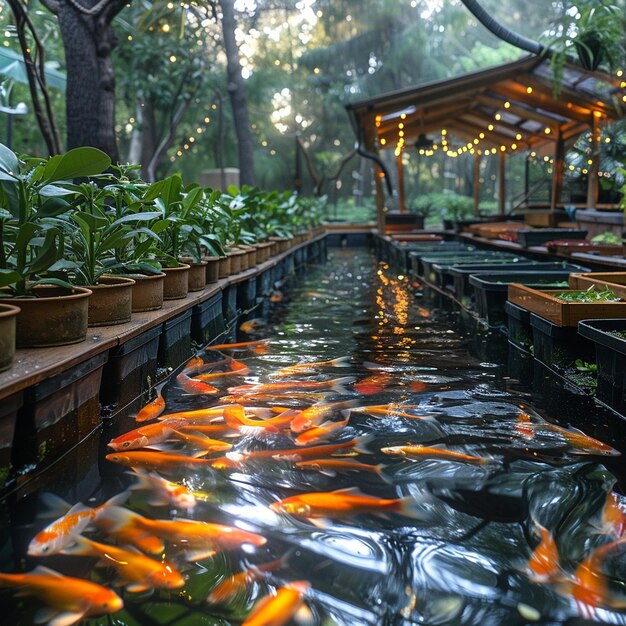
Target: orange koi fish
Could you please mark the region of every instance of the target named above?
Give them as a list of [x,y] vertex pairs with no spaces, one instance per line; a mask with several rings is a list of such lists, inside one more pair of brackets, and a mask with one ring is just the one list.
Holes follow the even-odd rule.
[[425,391],[428,387],[429,386],[425,383],[421,381],[415,380],[417,381],[412,381],[409,385],[410,390],[414,392],[421,392]]
[[281,512],[297,516],[309,518],[342,518],[355,515],[370,513],[381,513],[394,512],[419,519],[423,517],[423,512],[417,509],[417,503],[412,497],[391,499],[387,499],[366,495],[354,488],[350,488],[329,492],[312,492],[289,497],[271,504],[270,508],[275,512]]
[[27,574],[0,574],[0,586],[16,587],[25,595],[37,597],[50,607],[51,622],[64,626],[70,626],[87,617],[113,613],[123,608],[123,600],[111,590],[94,583],[81,579],[64,576],[54,570],[39,566]]
[[187,423],[187,420],[180,418],[171,418],[151,424],[139,427],[120,436],[111,440],[107,446],[117,451],[136,449],[156,444],[162,443],[170,439],[173,433],[173,429],[182,426]]
[[291,430],[295,433],[299,433],[305,430],[321,424],[324,419],[335,412],[351,408],[356,404],[356,400],[345,401],[313,405],[301,411],[291,422]]
[[105,456],[106,460],[124,465],[133,468],[150,469],[154,470],[165,469],[171,469],[192,468],[198,466],[208,465],[209,461],[205,459],[177,454],[158,451],[142,450],[132,450],[122,453],[117,452],[109,454]]
[[310,586],[309,582],[303,581],[296,581],[278,589],[275,593],[260,599],[253,607],[251,612],[242,624],[242,626],[283,626],[288,623],[291,619],[303,605],[305,593]]
[[147,503],[153,506],[169,505],[179,509],[191,510],[196,507],[196,499],[192,491],[184,485],[169,481],[154,472],[144,472],[140,470],[135,470],[134,474],[139,481],[130,488],[133,490],[148,490],[152,493]]
[[134,548],[121,548],[116,546],[99,543],[76,535],[73,545],[65,549],[62,553],[66,554],[97,557],[107,566],[112,566],[120,576],[119,584],[125,587],[130,592],[141,592],[156,588],[175,589],[184,586],[185,580],[175,567],[166,561],[158,561],[146,556]]
[[391,374],[384,372],[372,375],[354,384],[354,390],[363,395],[371,395],[382,392],[391,381]]
[[225,405],[218,406],[207,408],[166,414],[159,417],[160,421],[172,419],[177,419],[181,418],[187,420],[208,419],[222,416]]
[[558,550],[556,543],[551,533],[544,527],[534,520],[535,527],[539,532],[540,538],[540,542],[532,553],[527,564],[529,575],[532,580],[538,582],[544,582],[554,580],[560,573],[560,566]]
[[232,350],[243,349],[248,348],[253,349],[261,347],[265,347],[270,340],[268,339],[261,339],[263,340],[248,341],[244,342],[232,343],[220,344],[208,346],[206,348],[207,351],[212,350]]
[[290,424],[293,418],[299,414],[298,410],[286,409],[277,416],[272,418],[251,420],[245,416],[245,410],[243,406],[234,404],[225,408],[223,416],[226,423],[230,428],[244,434],[251,434],[263,432],[277,432],[282,428]]
[[331,380],[323,381],[290,381],[270,383],[261,383],[237,386],[228,388],[229,394],[268,393],[286,391],[292,391],[324,389],[332,389],[338,393],[348,393],[342,386],[354,382],[354,377],[344,377]]
[[351,366],[349,361],[351,357],[349,356],[345,356],[324,361],[309,363],[301,363],[283,368],[272,374],[273,377],[283,377],[296,375],[306,373],[317,373],[317,370],[322,367],[335,367],[342,368]]
[[153,520],[139,515],[121,507],[111,507],[106,516],[113,524],[113,530],[122,527],[129,527],[164,539],[187,550],[187,559],[191,561],[207,558],[220,550],[226,550],[240,548],[242,544],[249,544],[259,547],[264,545],[267,540],[261,535],[230,526],[199,521],[181,519],[171,520]]
[[405,446],[395,446],[382,448],[381,452],[389,455],[412,456],[427,458],[441,458],[448,460],[479,464],[483,464],[492,461],[487,457],[482,457],[464,454],[443,448],[418,445],[407,445]]
[[177,437],[194,446],[209,453],[231,450],[232,446],[231,444],[207,437],[199,433],[195,434],[192,432],[186,432],[175,430],[172,433]]
[[267,324],[263,320],[257,319],[253,319],[245,322],[240,325],[239,330],[247,334],[254,333],[258,329],[265,327]]
[[101,516],[95,524],[98,529],[109,537],[116,541],[117,545],[131,545],[136,547],[143,552],[154,555],[158,555],[163,553],[165,549],[165,544],[160,538],[143,530],[129,526],[119,526],[115,519],[109,519],[105,516]]
[[325,441],[339,430],[342,430],[348,424],[349,418],[346,418],[344,421],[326,422],[319,426],[308,429],[295,438],[294,443],[298,446],[304,446]]
[[534,438],[535,434],[535,429],[534,424],[531,420],[530,416],[526,412],[522,411],[518,417],[516,423],[516,430],[519,435],[525,439],[529,440]]
[[269,301],[273,303],[279,303],[283,301],[283,296],[282,292],[278,290],[274,290],[269,297]]
[[210,380],[214,380],[219,378],[223,378],[227,376],[245,376],[249,372],[249,368],[242,363],[236,362],[240,367],[236,369],[231,369],[230,371],[207,373],[196,374],[194,378],[195,380],[199,380],[205,382]]
[[163,384],[157,391],[157,395],[155,399],[148,403],[139,411],[135,417],[135,421],[140,422],[148,421],[156,418],[164,412],[166,404],[161,392]]
[[227,425],[223,424],[210,424],[196,423],[196,420],[189,420],[188,423],[183,425],[178,428],[178,431],[182,433],[188,433],[186,432],[196,433],[211,437],[213,436],[220,435],[231,437],[237,437]]
[[191,371],[195,371],[194,372],[200,368],[204,367],[206,365],[204,361],[201,357],[197,356],[190,359],[185,365],[182,371],[187,373]]
[[373,415],[377,415],[387,417],[413,419],[418,419],[431,421],[433,417],[415,415],[407,412],[403,409],[412,408],[417,408],[417,405],[399,405],[395,403],[391,403],[386,405],[375,405],[355,408],[350,410],[357,412],[364,412]]
[[613,534],[618,537],[621,537],[626,529],[626,514],[620,506],[620,502],[614,491],[609,491],[602,512],[601,530],[608,534]]
[[330,458],[328,459],[314,459],[296,462],[294,465],[299,469],[306,470],[316,471],[329,476],[335,476],[337,473],[355,471],[370,471],[380,474],[384,468],[383,464],[375,465],[367,464],[345,459],[340,459]]
[[270,403],[275,402],[321,402],[327,397],[328,392],[317,393],[305,392],[298,392],[297,395],[255,393],[224,396],[220,398],[221,402],[246,405],[251,403],[264,402]]
[[183,390],[190,395],[206,395],[219,393],[218,389],[202,381],[195,378],[190,378],[184,372],[176,376],[176,380]]
[[[81,503],[74,504],[65,514],[42,530],[31,540],[27,552],[29,556],[45,556],[58,553],[72,541],[73,535],[79,534],[100,517],[110,507],[124,503],[129,496],[129,492],[123,492],[113,497],[103,504],[94,508],[90,508]],[[54,499],[58,506],[68,506],[59,498],[49,495],[48,500]]]
[[574,449],[572,452],[579,454],[585,454],[609,456],[619,456],[622,454],[610,446],[579,431],[566,429],[553,424],[548,424],[549,429],[562,435]]
[[255,581],[260,580],[269,572],[285,566],[288,553],[280,559],[259,565],[251,566],[240,572],[226,577],[217,584],[211,591],[206,600],[212,604],[222,604],[234,598],[245,590],[248,585]]

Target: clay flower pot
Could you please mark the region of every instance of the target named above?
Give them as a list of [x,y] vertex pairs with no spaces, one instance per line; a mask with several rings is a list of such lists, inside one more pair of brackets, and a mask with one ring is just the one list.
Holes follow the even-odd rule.
[[142,312],[162,309],[163,304],[164,282],[165,276],[164,272],[156,275],[132,275],[135,283],[132,287],[132,312]]
[[190,265],[186,264],[181,264],[177,267],[173,268],[162,268],[165,275],[163,296],[165,300],[183,299],[187,296],[189,289],[189,277]]
[[219,262],[218,275],[219,279],[225,278],[231,275],[231,257],[227,255],[219,258]]
[[188,278],[188,288],[190,292],[202,291],[206,285],[206,269],[207,263],[205,260],[198,263],[185,259],[185,263],[189,264],[190,268]]
[[41,285],[32,288],[36,297],[24,298],[0,297],[0,303],[16,305],[21,309],[16,321],[16,344],[18,348],[45,347],[75,344],[85,340],[88,326],[88,303],[92,290],[82,287],[74,287],[70,290],[61,287]]
[[134,279],[116,276],[101,276],[97,285],[89,286],[93,296],[89,299],[88,316],[88,323],[89,327],[115,325],[130,321],[132,312],[132,302]]
[[219,278],[219,273],[220,257],[204,257],[203,259],[206,263],[206,284],[211,284],[216,282]]
[[11,367],[15,352],[16,334],[16,317],[20,311],[19,307],[2,303],[0,306],[0,372],[7,370]]
[[241,248],[246,251],[247,265],[248,269],[255,267],[257,263],[257,248],[253,245],[242,245]]
[[238,273],[242,270],[242,263],[243,257],[246,253],[243,251],[236,249],[231,249],[226,255],[230,257],[231,263],[230,274],[234,275]]

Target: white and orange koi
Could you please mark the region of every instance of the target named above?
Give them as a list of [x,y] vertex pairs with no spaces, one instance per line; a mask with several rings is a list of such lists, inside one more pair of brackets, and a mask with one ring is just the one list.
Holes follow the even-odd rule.
[[348,418],[342,421],[334,421],[326,422],[317,427],[310,428],[302,432],[299,436],[295,438],[294,443],[298,446],[304,446],[325,441],[334,434],[346,427],[350,419]]
[[134,475],[139,481],[130,488],[133,490],[145,489],[151,492],[148,504],[155,506],[167,505],[186,510],[194,510],[196,503],[196,499],[194,494],[189,488],[182,484],[172,482],[165,479],[155,472],[146,472],[139,470],[135,470]]
[[318,368],[327,367],[333,367],[342,368],[351,366],[349,355],[328,360],[310,363],[300,363],[280,369],[272,374],[273,377],[284,377],[302,374],[317,373]]
[[270,393],[285,391],[305,391],[323,389],[331,389],[338,393],[347,393],[344,388],[344,385],[352,383],[356,379],[352,376],[323,381],[291,381],[268,383],[260,383],[237,386],[228,388],[228,394]]
[[272,594],[260,599],[253,607],[251,612],[241,625],[243,626],[285,626],[303,605],[304,599],[304,595],[310,586],[309,582],[303,581],[294,581],[285,586],[278,589]]

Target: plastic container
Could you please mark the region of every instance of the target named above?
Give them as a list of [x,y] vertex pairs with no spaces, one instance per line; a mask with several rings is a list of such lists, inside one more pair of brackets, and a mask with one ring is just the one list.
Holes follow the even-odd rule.
[[476,247],[460,242],[451,242],[446,241],[436,244],[417,244],[413,243],[403,244],[394,244],[397,246],[402,246],[407,258],[407,268],[415,275],[421,275],[421,258],[425,256],[429,256],[440,253],[465,253],[475,251]]
[[496,263],[504,263],[520,257],[509,253],[505,253],[497,251],[476,251],[457,255],[446,255],[438,257],[423,257],[422,262],[424,270],[424,277],[432,283],[443,288],[452,283],[452,278],[443,274],[452,266],[473,264]]
[[575,362],[579,359],[586,362],[593,362],[595,357],[594,344],[589,340],[580,336],[576,326],[561,326],[531,312],[530,317],[533,339],[533,351],[534,357],[549,367],[560,373],[575,367]]
[[530,314],[527,310],[520,307],[507,301],[504,308],[508,321],[507,325],[508,331],[508,341],[525,352],[530,353],[533,345],[533,341],[532,330],[530,324]]
[[585,239],[588,231],[581,229],[540,228],[537,229],[517,230],[517,242],[524,247],[540,246],[549,241],[561,239]]
[[[578,326],[579,335],[586,338],[594,344],[596,357],[595,362],[597,366],[597,385],[596,398],[621,414],[626,416],[626,319],[604,319],[602,320],[585,320],[580,322]],[[615,335],[622,332],[623,336]]]

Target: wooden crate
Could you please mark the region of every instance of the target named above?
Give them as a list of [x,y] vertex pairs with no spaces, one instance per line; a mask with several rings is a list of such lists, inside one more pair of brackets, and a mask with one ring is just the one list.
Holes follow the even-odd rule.
[[626,299],[626,272],[594,272],[590,273],[572,273],[569,278],[569,282],[570,288],[578,290],[585,290],[595,285],[597,289],[601,290],[610,289],[623,299]]
[[559,254],[571,254],[575,252],[588,253],[596,253],[602,256],[622,256],[623,253],[621,245],[596,244],[589,241],[579,241],[575,240],[569,241],[563,241],[548,242],[546,246],[551,252]]
[[[538,290],[516,283],[511,283],[508,289],[508,301],[560,326],[576,326],[582,319],[626,318],[626,302],[607,302],[587,303],[567,302],[557,299],[555,295],[569,290]],[[573,292],[582,290],[570,290]]]

